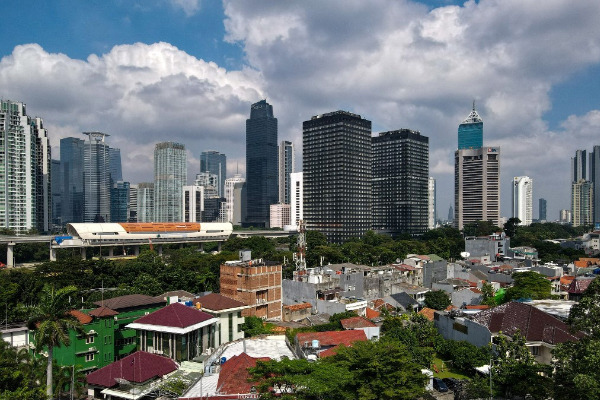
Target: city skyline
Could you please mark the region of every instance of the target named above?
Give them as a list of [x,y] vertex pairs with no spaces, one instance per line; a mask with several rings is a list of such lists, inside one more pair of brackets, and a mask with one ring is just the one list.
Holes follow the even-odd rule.
[[[286,3],[272,7],[256,2],[154,2],[143,6],[109,0],[101,6],[86,4],[24,2],[6,10],[6,18],[0,29],[6,39],[0,46],[0,97],[27,103],[29,112],[43,118],[55,153],[60,139],[93,129],[111,133],[112,145],[122,150],[124,181],[151,181],[152,145],[169,139],[187,144],[189,181],[193,179],[201,151],[211,148],[228,154],[230,177],[239,165],[244,176],[243,124],[247,113],[247,105],[265,98],[277,108],[281,139],[291,140],[298,149],[301,142],[300,123],[308,117],[333,109],[346,109],[374,121],[373,133],[409,126],[430,137],[430,170],[438,185],[438,204],[452,204],[454,132],[474,98],[486,126],[487,144],[503,147],[503,177],[527,175],[536,181],[535,197],[548,198],[548,218],[556,219],[559,209],[569,208],[569,173],[566,164],[576,148],[586,148],[600,127],[598,106],[600,62],[600,30],[592,16],[599,14],[600,5],[595,2],[503,2],[484,0],[477,2],[449,1],[352,3],[328,1],[326,13],[305,3]],[[510,215],[510,179],[502,179],[502,216]],[[154,28],[160,20],[161,31]]]

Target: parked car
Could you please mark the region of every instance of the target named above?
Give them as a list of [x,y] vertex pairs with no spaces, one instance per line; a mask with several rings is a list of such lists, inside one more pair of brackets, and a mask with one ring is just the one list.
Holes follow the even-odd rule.
[[442,379],[433,377],[433,385],[434,389],[440,392],[446,392],[449,390],[447,386]]

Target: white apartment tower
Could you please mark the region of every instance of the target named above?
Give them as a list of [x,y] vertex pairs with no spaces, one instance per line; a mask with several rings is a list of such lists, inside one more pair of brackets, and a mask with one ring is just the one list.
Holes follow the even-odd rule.
[[290,225],[290,205],[288,204],[278,203],[280,204],[275,204],[270,206],[270,228],[283,228],[287,225]]
[[294,147],[292,142],[288,141],[282,141],[279,146],[279,154],[278,158],[279,168],[279,203],[290,204],[291,191],[290,178],[290,174],[294,172],[295,160]]
[[41,232],[49,231],[51,215],[51,183],[50,179],[51,157],[47,131],[43,126],[42,118],[32,118],[26,115],[26,105],[21,102],[15,102],[8,100],[0,100],[0,227],[12,230],[17,234],[23,234],[28,230],[34,228]]
[[296,226],[297,226],[299,221],[304,219],[303,218],[303,172],[290,173],[291,198],[290,196],[290,224]]
[[533,200],[532,179],[527,176],[513,177],[513,217],[517,218],[521,221],[520,225],[528,226],[532,223],[533,211]]
[[434,229],[436,225],[436,181],[434,177],[429,177],[428,180],[428,229]]
[[234,177],[228,178],[225,181],[225,210],[223,222],[228,222],[239,226],[243,222],[245,215],[245,206],[244,202],[245,190],[245,179],[239,174],[235,174]]
[[154,155],[154,222],[178,222],[182,221],[182,201],[183,187],[186,183],[187,179],[187,158],[185,145],[173,142],[164,142],[156,144]]
[[204,210],[204,197],[205,187],[198,185],[191,185],[187,186],[183,186],[183,191],[182,198],[183,202],[182,206],[183,214],[183,222],[202,222],[202,214]]

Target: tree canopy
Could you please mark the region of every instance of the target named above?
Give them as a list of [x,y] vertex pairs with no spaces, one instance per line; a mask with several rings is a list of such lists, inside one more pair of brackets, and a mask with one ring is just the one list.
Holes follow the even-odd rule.
[[451,303],[450,297],[445,291],[441,290],[435,290],[433,291],[429,291],[425,293],[424,298],[425,305],[430,308],[437,310],[443,310],[448,307]]
[[513,280],[513,286],[506,290],[505,301],[517,300],[523,298],[527,298],[535,300],[547,299],[551,297],[551,283],[545,276],[533,271],[528,271],[524,272],[520,272],[512,274]]

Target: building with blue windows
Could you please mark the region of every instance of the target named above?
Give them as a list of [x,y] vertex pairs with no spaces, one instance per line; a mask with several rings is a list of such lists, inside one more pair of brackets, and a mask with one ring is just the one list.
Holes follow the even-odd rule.
[[129,218],[129,200],[130,182],[119,181],[117,182],[113,182],[111,189],[110,203],[111,209],[111,222],[128,222]]
[[473,102],[473,108],[469,116],[458,126],[458,149],[477,149],[483,147],[483,122],[475,109],[475,102]]
[[200,158],[200,172],[208,172],[218,177],[218,184],[216,185],[218,197],[224,197],[224,188],[226,176],[226,155],[221,153],[217,151],[210,150],[201,153]]
[[84,167],[83,163],[84,141],[85,140],[73,137],[68,137],[60,140],[60,160],[62,176],[61,211],[61,223],[64,224],[73,222],[78,223],[83,222],[84,186]]

